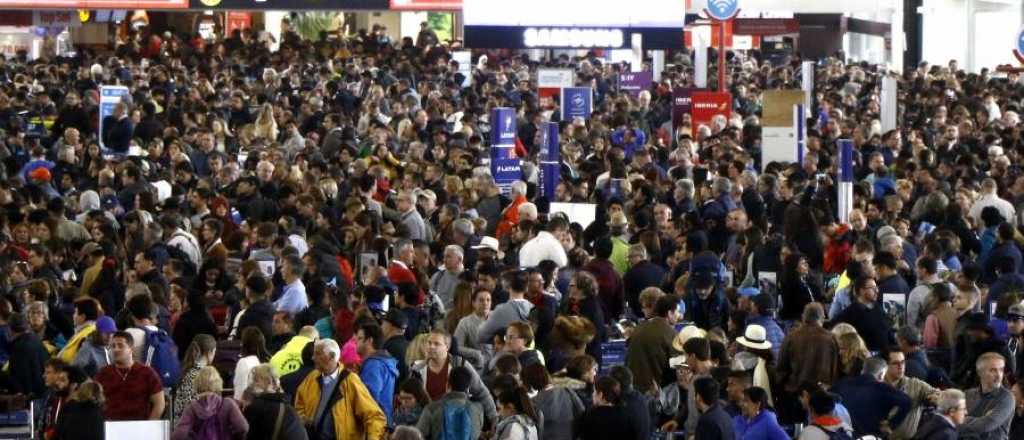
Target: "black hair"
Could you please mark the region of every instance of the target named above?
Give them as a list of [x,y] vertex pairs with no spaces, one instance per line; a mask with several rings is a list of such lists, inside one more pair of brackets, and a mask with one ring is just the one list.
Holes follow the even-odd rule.
[[693,384],[693,388],[696,396],[700,398],[706,405],[712,405],[718,402],[720,386],[716,380],[710,377],[702,377],[695,380]]

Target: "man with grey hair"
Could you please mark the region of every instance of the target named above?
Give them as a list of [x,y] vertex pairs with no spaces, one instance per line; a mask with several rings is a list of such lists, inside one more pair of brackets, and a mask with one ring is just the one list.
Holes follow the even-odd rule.
[[842,380],[833,387],[832,391],[840,395],[851,416],[855,433],[854,438],[866,435],[881,436],[890,432],[901,424],[911,409],[912,401],[905,393],[884,382],[887,369],[886,360],[876,357],[865,360],[861,375]]
[[463,248],[458,245],[449,245],[445,247],[443,257],[443,269],[435,273],[430,280],[430,289],[432,294],[436,294],[440,299],[445,310],[449,311],[453,309],[455,288],[459,282],[459,278],[464,270],[463,262],[464,258]]
[[980,356],[976,362],[976,366],[980,383],[979,387],[970,389],[966,393],[967,418],[958,430],[960,438],[987,440],[1007,440],[1009,435],[1009,428],[1015,412],[1014,398],[1009,390],[1003,386],[1003,378],[1006,362],[1001,354],[990,352]]
[[711,187],[713,199],[705,203],[701,208],[701,216],[709,231],[709,243],[712,250],[719,254],[724,252],[728,244],[729,231],[726,225],[726,218],[728,213],[738,208],[731,195],[732,183],[727,177],[716,177],[712,183]]
[[452,222],[452,243],[459,246],[463,249],[463,266],[467,268],[474,269],[476,265],[477,257],[477,251],[472,247],[478,245],[480,240],[475,234],[476,228],[471,220],[464,218],[459,218]]
[[683,178],[676,181],[672,202],[674,204],[673,209],[679,216],[690,212],[696,211],[696,207],[694,199],[695,191],[695,184],[690,178]]
[[387,424],[387,418],[357,374],[352,374],[340,364],[341,350],[337,342],[332,339],[323,339],[314,343],[313,358],[316,369],[310,372],[299,386],[294,401],[295,410],[314,439],[368,438],[373,439],[385,438]]
[[294,316],[304,310],[308,307],[308,299],[305,286],[301,278],[305,270],[304,264],[300,256],[294,255],[285,256],[282,266],[282,274],[285,284],[280,297],[274,304],[277,311],[282,312],[286,312]]
[[790,411],[799,413],[803,410],[796,401],[799,394],[799,387],[805,383],[832,383],[839,367],[839,347],[831,332],[822,326],[826,316],[821,303],[811,302],[804,307],[802,317],[802,325],[796,326],[784,337],[778,355],[779,360],[777,366],[778,383],[782,384],[784,392],[776,402],[780,405],[787,405]]
[[398,194],[396,206],[401,216],[401,222],[408,230],[408,237],[413,240],[422,240],[429,243],[432,238],[428,236],[428,231],[425,222],[416,207],[416,201],[412,192],[408,191],[403,191]]
[[949,389],[939,392],[935,412],[923,421],[916,432],[915,438],[934,440],[958,440],[957,427],[963,424],[966,418],[967,410],[965,394],[957,389]]
[[629,246],[628,255],[630,267],[623,276],[623,282],[626,302],[635,317],[641,318],[645,317],[640,299],[641,293],[647,288],[660,286],[662,281],[665,277],[665,270],[659,265],[650,260],[646,247],[641,242]]

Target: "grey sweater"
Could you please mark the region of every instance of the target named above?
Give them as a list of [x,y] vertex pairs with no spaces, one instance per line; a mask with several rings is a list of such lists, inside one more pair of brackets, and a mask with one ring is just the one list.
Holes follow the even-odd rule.
[[490,344],[493,340],[494,335],[505,329],[510,323],[520,321],[528,321],[530,312],[534,305],[525,299],[510,299],[505,303],[501,304],[494,309],[487,320],[480,326],[477,336],[477,342],[480,344]]
[[966,391],[966,399],[968,415],[965,421],[958,429],[961,440],[1007,440],[1010,426],[1014,413],[1014,400],[1011,392],[1004,387],[1000,387],[988,393],[982,393],[979,387]]
[[443,433],[444,417],[444,405],[450,402],[459,405],[469,405],[469,410],[472,421],[472,434],[471,439],[478,439],[481,435],[483,423],[483,415],[480,404],[470,401],[466,393],[461,392],[451,391],[446,394],[436,401],[432,402],[425,407],[419,420],[416,427],[420,432],[424,439],[435,440],[440,440]]

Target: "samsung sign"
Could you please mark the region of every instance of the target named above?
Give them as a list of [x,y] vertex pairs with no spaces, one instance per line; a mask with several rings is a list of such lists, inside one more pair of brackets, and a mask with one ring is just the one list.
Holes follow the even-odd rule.
[[570,48],[621,48],[624,44],[624,34],[622,30],[618,29],[563,28],[527,28],[523,33],[523,45],[530,48],[545,47]]
[[643,49],[677,49],[683,47],[683,28],[686,14],[684,1],[676,0],[630,0],[627,7],[619,0],[517,0],[513,3],[502,3],[495,0],[463,0],[464,41],[468,48],[504,48],[517,49],[540,48],[595,48],[618,49],[631,47],[634,35],[641,35]]

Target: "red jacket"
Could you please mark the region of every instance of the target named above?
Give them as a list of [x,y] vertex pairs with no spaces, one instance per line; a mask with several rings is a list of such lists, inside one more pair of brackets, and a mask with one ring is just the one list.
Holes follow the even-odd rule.
[[[390,281],[395,284],[406,282],[410,282],[418,285],[418,280],[414,272],[407,266],[403,263],[397,260],[393,260],[388,267],[387,276]],[[422,289],[420,289],[417,306],[423,303],[425,299]]]
[[495,235],[500,241],[504,235],[512,231],[512,228],[519,223],[519,206],[527,202],[525,196],[520,195],[507,206],[503,212],[496,229]]

